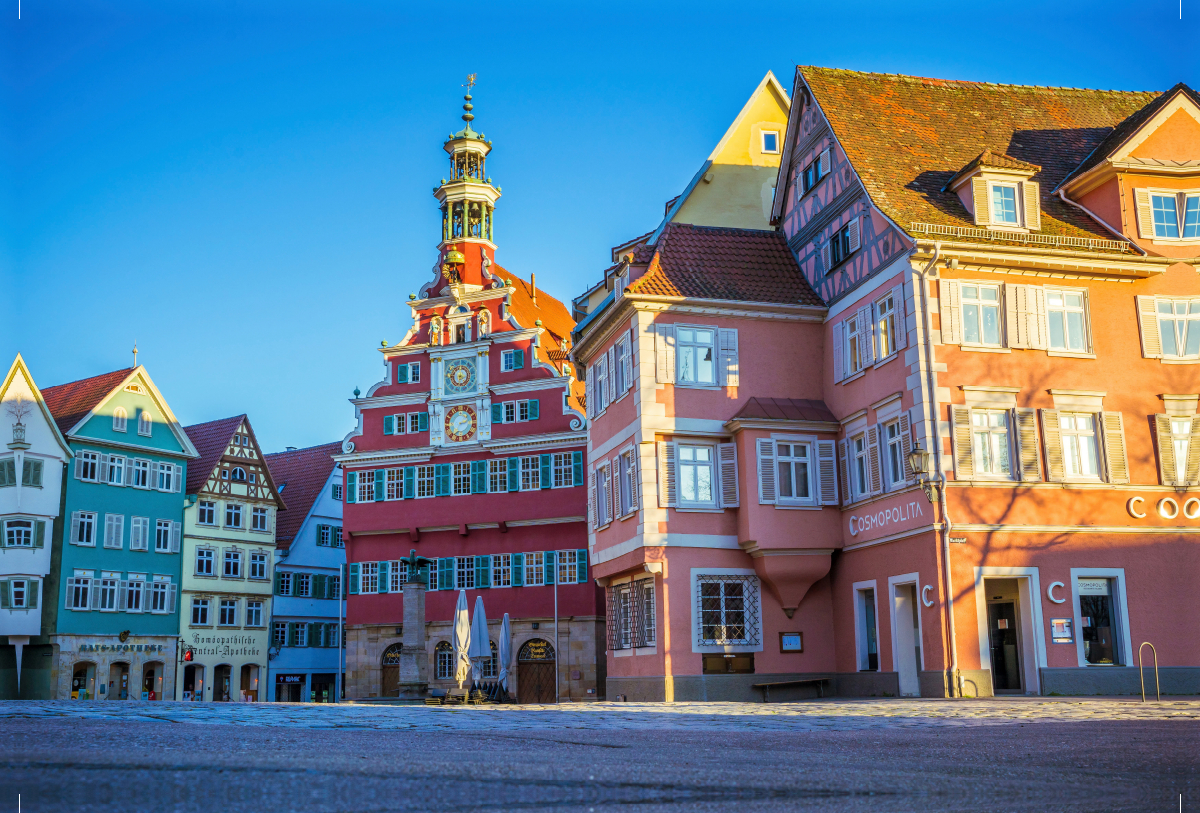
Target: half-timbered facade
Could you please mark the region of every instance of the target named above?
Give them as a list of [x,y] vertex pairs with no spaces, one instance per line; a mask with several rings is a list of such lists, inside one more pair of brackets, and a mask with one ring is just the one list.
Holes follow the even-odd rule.
[[239,415],[185,428],[201,457],[190,466],[184,514],[182,592],[179,633],[186,654],[176,676],[176,696],[183,700],[224,702],[267,700],[265,683],[268,659],[276,517],[284,505],[246,415]]

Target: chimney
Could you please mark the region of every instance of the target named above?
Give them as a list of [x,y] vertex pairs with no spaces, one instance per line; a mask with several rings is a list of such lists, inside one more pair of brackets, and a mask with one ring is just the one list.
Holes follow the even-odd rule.
[[536,297],[536,275],[531,273],[531,282],[530,284],[532,301],[533,305],[537,306]]

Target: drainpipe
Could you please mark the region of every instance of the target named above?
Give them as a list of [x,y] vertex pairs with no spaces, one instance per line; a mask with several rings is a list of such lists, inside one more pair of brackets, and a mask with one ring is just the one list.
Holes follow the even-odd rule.
[[947,623],[950,651],[951,697],[961,697],[961,692],[953,611],[953,601],[954,593],[952,577],[949,540],[952,526],[948,513],[948,505],[946,497],[946,478],[941,460],[942,448],[939,426],[939,415],[933,369],[934,355],[931,331],[929,327],[929,309],[927,283],[929,273],[934,270],[940,258],[941,242],[935,242],[933,255],[927,264],[919,271],[922,314],[927,326],[923,333],[927,363],[926,376],[930,397],[927,402],[927,415],[932,431],[931,445],[934,456],[942,521],[942,551],[945,568],[945,585],[947,592]]
[[1065,194],[1064,190],[1060,188],[1056,194],[1063,202],[1072,207],[1079,209],[1101,225],[1120,240],[1127,242],[1136,251],[1143,256],[1148,256],[1148,252],[1140,247],[1137,243],[1127,237],[1120,231],[1116,229],[1109,224],[1098,215],[1090,210],[1086,207],[1068,198]]

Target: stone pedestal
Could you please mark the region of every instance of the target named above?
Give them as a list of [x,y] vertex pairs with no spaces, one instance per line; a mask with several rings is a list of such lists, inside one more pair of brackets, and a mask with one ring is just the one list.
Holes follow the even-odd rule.
[[426,625],[425,600],[426,586],[419,580],[407,582],[403,586],[403,623],[402,650],[399,666],[399,698],[404,699],[421,699],[425,697],[428,689],[428,657],[426,653]]

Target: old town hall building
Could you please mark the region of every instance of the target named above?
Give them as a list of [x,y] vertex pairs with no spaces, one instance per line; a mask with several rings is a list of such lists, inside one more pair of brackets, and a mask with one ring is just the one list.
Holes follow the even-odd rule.
[[[410,576],[405,558],[412,550],[437,562],[430,572],[426,606],[430,687],[452,687],[451,617],[460,590],[466,590],[470,606],[482,595],[496,652],[500,618],[507,612],[512,620],[515,679],[509,689],[525,701],[590,700],[604,695],[602,594],[591,577],[587,545],[582,387],[566,360],[573,323],[563,304],[495,264],[494,206],[501,194],[484,169],[493,145],[473,128],[468,95],[464,127],[444,144],[450,160],[448,177],[434,190],[443,216],[433,279],[408,297],[414,323],[402,341],[380,349],[385,377],[353,402],[358,422],[337,459],[345,471],[344,534],[348,566],[346,697],[351,698],[396,697],[403,611],[402,586]],[[495,657],[483,670],[485,680],[496,675]]]

